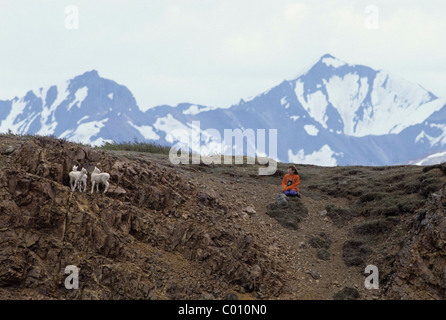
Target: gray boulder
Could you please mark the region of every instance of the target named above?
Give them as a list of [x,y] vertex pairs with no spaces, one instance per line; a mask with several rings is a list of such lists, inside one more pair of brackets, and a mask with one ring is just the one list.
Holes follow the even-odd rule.
[[271,217],[277,220],[280,224],[286,228],[296,230],[298,229],[298,224],[302,219],[308,215],[308,210],[301,201],[298,197],[289,198],[283,194],[277,194],[275,202],[268,204],[266,213]]

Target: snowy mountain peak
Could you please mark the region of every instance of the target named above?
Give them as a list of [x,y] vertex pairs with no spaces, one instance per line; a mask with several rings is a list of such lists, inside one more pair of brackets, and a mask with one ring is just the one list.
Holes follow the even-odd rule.
[[308,75],[310,73],[319,72],[323,71],[324,73],[326,72],[330,73],[330,69],[334,69],[344,65],[346,64],[345,62],[339,59],[328,53],[326,53],[317,60],[312,64],[301,70],[297,74],[293,79],[295,80],[302,76]]
[[321,61],[326,58],[336,59],[338,59],[329,53],[327,53],[322,56],[320,56],[322,57],[318,60]]
[[74,79],[79,78],[85,78],[96,79],[100,78],[100,76],[97,70],[93,69],[94,70],[87,71],[84,73],[75,77]]
[[347,65],[347,63],[329,54],[326,54],[322,56],[318,62],[324,64],[325,66],[335,68],[335,69],[345,65]]
[[[131,124],[139,125],[142,114],[131,92],[125,87],[111,80],[101,78],[97,70],[91,70],[59,84],[28,91],[24,97],[6,101],[0,101],[0,132],[13,132],[23,134],[54,135],[60,138],[64,138],[74,141],[95,145],[100,144],[104,141],[103,137],[107,136],[114,140],[119,141],[121,137],[127,135],[124,131],[138,133],[131,126],[128,119],[132,119]],[[123,131],[115,130],[119,126]]]
[[384,71],[375,70],[369,67],[361,65],[351,65],[329,54],[325,54],[306,72],[292,82],[296,97],[299,103],[312,118],[324,128],[334,132],[359,137],[372,134],[377,135],[395,133],[399,133],[407,127],[421,122],[444,105],[444,101],[437,100],[435,96],[418,85]]

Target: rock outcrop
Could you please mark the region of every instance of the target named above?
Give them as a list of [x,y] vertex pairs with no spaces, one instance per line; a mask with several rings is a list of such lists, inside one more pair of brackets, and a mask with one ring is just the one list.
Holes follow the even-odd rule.
[[286,228],[296,230],[298,229],[298,225],[301,220],[308,215],[308,210],[302,202],[299,197],[288,197],[284,194],[276,194],[276,202],[270,203],[267,207],[267,214],[271,217],[277,220],[280,224]]
[[412,229],[407,236],[402,247],[393,265],[393,270],[385,280],[386,297],[396,299],[435,299],[442,300],[446,299],[446,216],[445,212],[446,202],[445,188],[441,191],[431,194],[426,205],[423,209],[418,210],[414,216]]

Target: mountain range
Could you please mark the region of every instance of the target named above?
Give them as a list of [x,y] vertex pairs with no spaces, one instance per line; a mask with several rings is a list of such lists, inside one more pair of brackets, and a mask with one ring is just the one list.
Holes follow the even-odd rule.
[[[373,69],[367,66],[349,64],[329,54],[325,55],[293,80],[286,80],[274,87],[246,101],[241,99],[239,103],[228,108],[182,103],[176,106],[159,105],[142,112],[130,90],[114,81],[102,78],[97,71],[93,70],[56,85],[29,91],[23,97],[0,101],[0,131],[24,134],[50,135],[85,144],[100,145],[106,142],[145,141],[168,145],[180,143],[191,146],[190,142],[200,138],[201,154],[225,153],[229,151],[218,137],[224,137],[225,129],[239,130],[246,133],[250,130],[258,134],[262,129],[266,130],[266,147],[257,149],[257,155],[267,155],[280,161],[324,166],[422,164],[443,159],[446,141],[446,99],[439,98],[419,85],[405,80],[386,71]],[[277,153],[272,149],[268,139],[272,137],[271,129],[277,129]],[[259,140],[248,140],[242,150],[247,150],[250,143],[259,146]],[[189,139],[185,139],[185,132],[191,132]]]

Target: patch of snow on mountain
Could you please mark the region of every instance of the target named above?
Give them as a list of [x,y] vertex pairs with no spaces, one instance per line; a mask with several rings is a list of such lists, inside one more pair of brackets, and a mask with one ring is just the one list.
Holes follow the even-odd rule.
[[442,151],[444,152],[440,152],[432,154],[422,159],[417,160],[413,161],[410,161],[409,164],[416,165],[424,166],[429,165],[438,164],[446,161],[446,151]]
[[108,97],[111,101],[112,99],[113,101],[114,93],[110,93],[109,95],[108,93]]
[[423,140],[428,139],[430,142],[433,138],[426,134],[424,130],[420,132],[415,139],[415,143],[419,142],[423,142]]
[[189,108],[183,111],[183,114],[190,115],[195,115],[204,111],[207,111],[215,109],[212,107],[202,107],[201,109],[196,105],[191,105]]
[[78,125],[85,120],[86,120],[90,117],[89,116],[85,116],[83,117],[77,121],[77,123]]
[[75,94],[75,98],[69,105],[67,109],[68,112],[77,102],[77,107],[80,108],[83,101],[87,96],[88,94],[88,87],[85,86],[77,90]]
[[430,145],[430,147],[435,147],[433,146],[439,147],[443,147],[446,143],[446,125],[442,124],[430,124],[431,129],[432,128],[436,128],[441,130],[441,135],[440,133],[437,137],[433,137],[427,134],[424,130],[420,132],[415,139],[415,143],[428,141]]
[[108,118],[98,121],[92,121],[80,124],[79,126],[72,130],[67,130],[58,137],[63,138],[68,140],[85,144],[89,144],[93,146],[101,145],[105,140],[100,138],[93,140],[91,139],[100,132],[101,128],[103,128],[108,120]]
[[327,128],[327,121],[326,110],[328,103],[325,96],[322,91],[318,90],[305,96],[304,95],[304,83],[298,80],[295,87],[295,93],[299,101],[303,107],[309,114],[312,118],[318,122],[325,128]]
[[291,106],[290,105],[287,101],[287,97],[283,97],[280,102],[281,102],[281,105],[284,106],[285,109],[287,109]]
[[390,133],[398,133],[407,127],[416,124],[421,123],[429,117],[433,113],[439,110],[446,105],[446,99],[437,99],[418,106],[411,110],[404,112],[402,109],[397,116],[401,122],[390,130]]
[[435,147],[441,147],[445,145],[446,143],[446,124],[430,124],[431,127],[440,129],[442,132],[439,136],[430,139],[430,143],[431,147],[437,146]]
[[174,143],[176,141],[183,143],[188,145],[190,138],[192,130],[182,123],[176,119],[169,113],[166,117],[161,117],[157,119],[153,127],[159,131],[163,131],[166,133],[165,140],[170,143]]
[[156,140],[160,139],[160,136],[157,135],[151,126],[148,125],[138,126],[132,123],[132,121],[128,121],[129,124],[134,128],[146,139]]
[[40,112],[38,113],[33,113],[30,115],[29,115],[27,120],[26,127],[22,128],[21,132],[25,133],[28,132],[29,132],[29,128],[34,121],[39,115],[40,117]]
[[328,57],[326,57],[322,59],[322,61],[325,65],[334,67],[335,68],[341,67],[342,66],[346,64],[345,62],[340,60],[336,58]]
[[421,123],[426,119],[434,112],[440,109],[446,104],[446,100],[442,99],[437,99],[430,101],[432,99],[429,93],[420,86],[416,84],[410,83],[399,78],[392,76],[385,72],[379,72],[375,79],[371,96],[371,101],[374,108],[374,113],[373,118],[366,123],[361,123],[361,132],[356,133],[356,136],[363,136],[369,134],[381,135],[391,133],[397,134],[410,125]]
[[319,131],[314,125],[304,125],[304,129],[307,133],[308,135],[313,136],[317,136]]
[[335,76],[331,77],[328,81],[324,79],[323,81],[327,92],[329,101],[338,112],[344,124],[344,133],[350,135],[357,135],[355,125],[357,120],[356,118],[356,114],[367,94],[369,87],[367,82],[367,78],[360,78],[358,74],[348,73],[343,77]]
[[221,136],[219,131],[215,129],[207,129],[202,131],[201,131],[200,155],[208,156],[219,155],[224,154],[225,147],[222,141]]
[[292,163],[307,164],[311,164],[321,166],[336,166],[337,164],[336,157],[335,159],[334,155],[341,155],[332,151],[328,145],[324,145],[321,149],[310,154],[306,155],[305,154],[303,149],[299,150],[295,155],[292,150],[288,148],[288,161]]
[[57,122],[55,118],[55,112],[57,108],[67,97],[69,93],[67,90],[68,89],[69,81],[65,81],[56,86],[57,91],[57,95],[55,100],[49,105],[46,104],[46,96],[50,88],[47,88],[42,91],[40,97],[42,101],[42,105],[43,109],[41,113],[40,124],[41,122],[41,127],[37,133],[39,135],[49,135],[53,134],[57,126]]
[[111,143],[110,144],[114,143],[114,141],[110,139],[104,139],[100,137],[96,139],[97,140],[92,141],[91,145],[94,146],[101,146],[107,143]]
[[7,117],[1,122],[0,127],[0,132],[6,132],[10,130],[15,133],[25,133],[18,130],[29,120],[26,118],[21,121],[17,123],[15,123],[16,118],[23,112],[25,108],[27,103],[24,100],[24,98],[22,98],[16,101],[13,100],[11,110]]

